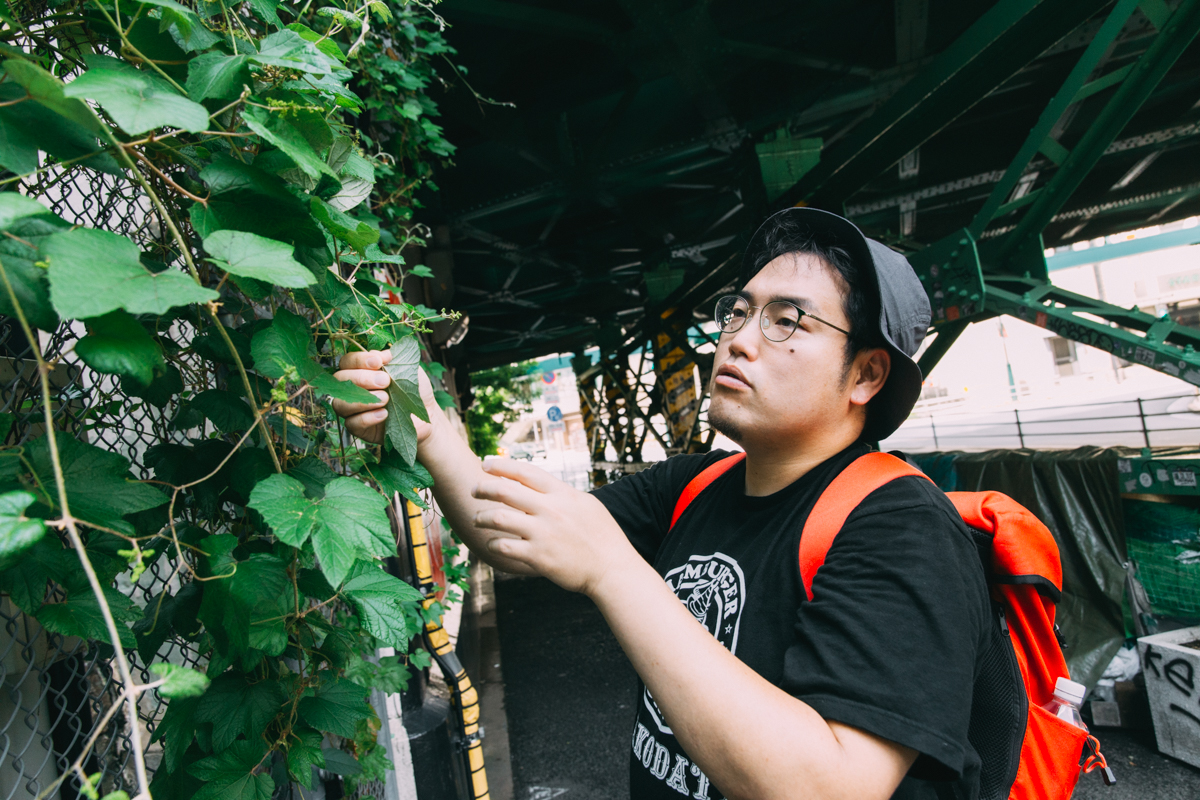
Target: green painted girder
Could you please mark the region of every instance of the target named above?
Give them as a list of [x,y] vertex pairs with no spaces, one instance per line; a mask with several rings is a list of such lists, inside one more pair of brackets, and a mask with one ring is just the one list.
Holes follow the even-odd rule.
[[1036,198],[1013,231],[1005,236],[999,255],[1001,261],[1030,246],[1074,192],[1180,56],[1200,31],[1200,0],[1183,0],[1166,21],[1158,35],[1128,74],[1100,114],[1065,158],[1047,185],[1038,190]]
[[781,206],[803,202],[820,207],[839,207],[849,196],[895,162],[944,128],[1105,5],[1104,0],[1001,0],[836,147],[775,204]]

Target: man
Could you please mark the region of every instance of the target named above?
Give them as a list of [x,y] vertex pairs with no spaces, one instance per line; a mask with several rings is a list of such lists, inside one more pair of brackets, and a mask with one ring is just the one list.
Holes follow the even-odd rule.
[[[873,798],[933,796],[934,786],[915,779],[958,780],[965,797],[977,792],[978,759],[967,737],[976,660],[990,620],[987,590],[971,536],[946,497],[921,478],[903,477],[872,493],[852,514],[833,543],[806,599],[798,568],[799,536],[808,513],[833,477],[906,419],[920,391],[921,374],[912,359],[929,324],[929,303],[909,263],[838,216],[812,209],[789,209],[773,215],[753,237],[744,258],[741,293],[717,302],[716,318],[722,332],[715,357],[709,421],[745,449],[746,458],[698,495],[672,528],[670,522],[677,499],[693,476],[728,453],[679,456],[586,495],[526,464],[477,460],[438,413],[420,431],[419,458],[436,479],[435,496],[452,526],[478,556],[502,571],[545,576],[567,589],[585,593],[597,604],[644,684],[632,746],[631,793],[634,798]],[[385,396],[384,353],[347,354],[337,375]],[[388,408],[339,405],[352,433],[379,443]]]

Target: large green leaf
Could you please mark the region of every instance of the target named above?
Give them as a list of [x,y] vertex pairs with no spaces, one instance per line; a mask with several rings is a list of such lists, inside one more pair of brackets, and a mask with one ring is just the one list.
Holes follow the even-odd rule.
[[49,278],[52,301],[57,312],[64,317],[85,319],[102,315],[121,307],[133,314],[161,314],[173,307],[218,299],[217,292],[200,286],[184,273],[171,269],[155,274],[141,264],[137,247],[130,240],[111,232],[87,229],[76,229],[54,234],[44,241],[40,250],[50,264]]
[[366,247],[379,242],[380,232],[366,223],[351,217],[319,198],[314,198],[310,201],[312,215],[334,236],[350,245],[361,256],[365,256]]
[[178,46],[188,52],[203,50],[222,40],[221,36],[209,29],[198,15],[186,9],[176,9],[173,5],[154,3],[162,6],[159,29],[169,31]]
[[357,560],[394,554],[395,547],[386,513],[386,499],[355,479],[339,477],[325,485],[325,497],[313,501],[305,495],[304,484],[289,475],[275,475],[255,485],[249,506],[261,514],[281,541],[298,547],[311,536],[322,571],[333,586],[342,582]]
[[314,696],[302,698],[297,707],[298,717],[314,729],[349,738],[354,737],[358,722],[372,713],[367,701],[369,691],[346,679],[334,678],[328,673],[321,673],[327,679],[321,683]]
[[420,350],[415,336],[405,336],[391,347],[391,360],[384,368],[393,379],[388,388],[389,402],[389,414],[386,420],[385,433],[389,446],[400,454],[406,464],[414,464],[417,451],[417,434],[411,415],[415,415],[424,421],[429,422],[428,412],[421,398],[419,386]]
[[127,134],[135,135],[166,126],[178,127],[193,133],[205,130],[209,123],[209,112],[201,105],[180,95],[170,84],[156,74],[140,70],[125,62],[107,56],[93,55],[86,58],[88,70],[66,86],[64,92],[67,97],[96,100]]
[[433,487],[433,478],[425,468],[418,462],[406,464],[398,451],[384,452],[379,464],[365,464],[364,469],[369,476],[378,483],[381,489],[388,494],[399,493],[422,508],[429,508],[418,490]]
[[257,64],[315,74],[327,74],[336,68],[334,63],[315,46],[293,30],[282,30],[267,35],[259,44],[259,52],[251,56],[251,60]]
[[334,586],[342,582],[356,560],[373,556],[387,557],[395,554],[395,546],[386,512],[386,499],[355,479],[342,477],[327,484],[325,496],[317,505],[317,523],[312,534],[314,548],[324,573]]
[[323,768],[326,763],[320,747],[325,737],[319,732],[304,728],[294,729],[293,733],[296,737],[296,741],[290,743],[287,752],[287,760],[288,770],[292,777],[305,788],[311,788],[312,772],[313,767]]
[[218,748],[221,752],[192,764],[187,770],[191,775],[206,782],[194,796],[192,800],[271,800],[275,786],[268,770],[255,775],[253,771],[262,762],[267,748],[259,736],[255,735],[246,741],[234,742],[228,749]]
[[79,161],[106,172],[120,174],[120,170],[111,157],[102,151],[94,133],[88,128],[29,98],[25,88],[12,81],[0,84],[0,163],[16,174],[27,174],[37,169],[39,149],[61,160]]
[[279,28],[283,28],[283,24],[275,10],[279,0],[249,0],[248,5],[256,16],[263,21],[273,25]]
[[194,718],[198,723],[212,722],[212,742],[214,750],[221,751],[230,746],[240,734],[252,742],[259,742],[267,725],[277,714],[287,699],[287,692],[277,680],[252,680],[249,676],[236,672],[228,672],[216,678],[199,701]]
[[293,547],[301,547],[308,538],[316,518],[314,504],[305,496],[305,486],[298,480],[286,475],[274,474],[256,484],[251,492],[249,506],[260,513],[278,539]]
[[316,179],[323,174],[336,179],[336,175],[313,149],[305,136],[280,113],[272,114],[259,107],[248,107],[242,115],[247,126],[285,154],[309,177]]
[[238,54],[232,56],[217,52],[210,52],[193,58],[188,65],[188,78],[185,87],[193,100],[200,101],[210,98],[228,100],[238,97],[245,86],[253,86],[253,79],[250,73],[247,55]]
[[255,417],[253,412],[242,398],[226,390],[212,389],[200,393],[190,401],[190,406],[205,416],[222,433],[232,433],[245,431],[254,425]]
[[348,402],[363,403],[376,403],[378,399],[369,392],[347,381],[339,381],[327,372],[308,356],[309,340],[309,325],[300,317],[285,309],[279,309],[270,326],[256,333],[250,345],[256,370],[267,377],[276,380],[283,377],[288,367],[294,368],[301,380],[309,382],[318,396],[331,396]]
[[[49,630],[64,636],[75,636],[83,639],[100,641],[112,644],[99,602],[91,591],[85,589],[71,594],[64,602],[44,604],[37,614],[38,621]],[[127,649],[134,649],[137,643],[134,635],[126,623],[140,619],[141,613],[129,598],[114,589],[106,588],[103,593],[114,618],[122,646]]]
[[161,721],[156,725],[151,738],[151,744],[162,740],[163,750],[162,771],[174,772],[181,764],[185,753],[193,740],[197,723],[195,716],[195,710],[200,701],[197,697],[176,698],[169,703]]
[[307,204],[288,191],[283,180],[258,167],[239,162],[220,152],[199,175],[213,192],[207,207],[197,204],[192,207],[190,217],[197,232],[203,237],[222,229],[247,231],[271,238],[311,247],[324,246],[324,235],[321,228],[311,216]]
[[[275,656],[280,655],[287,646],[287,615],[294,613],[295,597],[284,561],[265,553],[256,553],[241,561],[234,560],[231,552],[219,551],[205,559],[204,570],[220,577],[206,582],[204,595],[198,616],[216,642],[218,651],[230,658],[249,656],[251,648]],[[224,543],[212,541],[220,537],[209,537],[200,544],[208,553]]]
[[294,249],[291,245],[243,231],[222,230],[212,234],[204,239],[204,248],[213,258],[215,264],[227,272],[289,288],[300,288],[317,282],[314,274],[293,258]]
[[64,84],[55,76],[33,63],[23,59],[8,59],[3,62],[3,66],[10,78],[25,89],[31,99],[98,136],[104,135],[104,127],[85,103],[77,98],[67,97],[64,92]]
[[163,685],[156,690],[163,696],[171,698],[184,697],[193,697],[202,695],[211,683],[203,673],[183,666],[170,663],[161,662],[150,665],[150,671],[164,680]]
[[[35,200],[15,192],[0,192],[0,231],[8,235],[0,235],[0,262],[29,324],[42,330],[53,331],[60,321],[51,303],[46,271],[35,264],[41,259],[37,247],[49,236],[70,226]],[[8,293],[0,283],[0,315],[15,317],[15,311]]]
[[45,536],[46,527],[42,519],[30,519],[24,515],[24,510],[36,501],[36,496],[23,490],[0,494],[0,565],[28,550]]
[[343,585],[343,593],[352,604],[364,629],[373,635],[382,644],[394,647],[399,652],[407,652],[410,633],[402,603],[420,603],[423,599],[421,593],[410,585],[383,571],[377,563],[366,561],[357,561]]
[[[82,442],[63,432],[56,432],[56,438],[72,515],[84,521],[115,528],[131,528],[122,516],[157,507],[166,503],[169,497],[150,485],[133,480],[129,472],[129,461],[121,455]],[[26,446],[26,455],[41,485],[51,487],[56,486],[47,439],[44,435]]]
[[134,379],[145,387],[152,382],[155,372],[165,370],[165,362],[159,345],[131,315],[121,309],[86,321],[89,334],[76,343],[75,351],[87,365],[98,372],[126,376]]

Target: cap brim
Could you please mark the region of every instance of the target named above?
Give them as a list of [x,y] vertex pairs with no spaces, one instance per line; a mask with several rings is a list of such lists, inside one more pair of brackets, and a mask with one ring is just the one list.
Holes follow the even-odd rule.
[[[842,247],[857,263],[869,265],[878,292],[880,288],[878,269],[867,239],[855,225],[841,216],[815,208],[796,207],[782,210],[768,217],[751,238],[744,255],[741,275],[743,286],[764,264],[759,262],[768,254],[767,240],[774,229],[784,221],[812,229],[815,238],[824,245]],[[900,349],[889,334],[881,302],[879,331],[890,354],[891,364],[888,380],[870,404],[867,421],[862,434],[864,441],[879,441],[892,434],[907,418],[920,395],[923,378],[918,364]]]

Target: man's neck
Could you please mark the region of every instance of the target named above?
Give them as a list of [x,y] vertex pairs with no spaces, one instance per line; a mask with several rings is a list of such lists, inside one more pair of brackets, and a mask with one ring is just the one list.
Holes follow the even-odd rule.
[[837,431],[804,444],[796,443],[786,447],[780,447],[774,442],[759,446],[747,442],[745,448],[747,455],[746,466],[745,492],[747,496],[766,496],[779,491],[797,480],[815,467],[854,444],[858,437],[857,431]]

